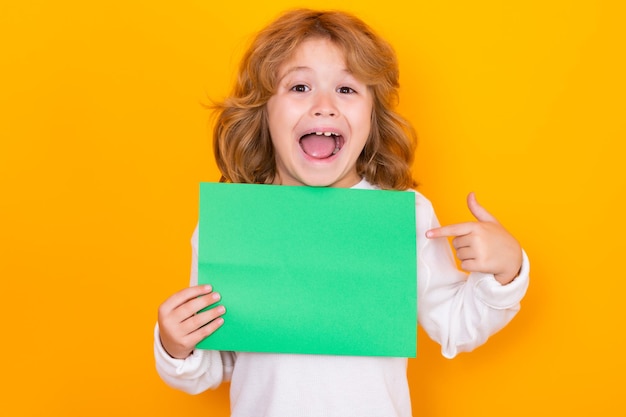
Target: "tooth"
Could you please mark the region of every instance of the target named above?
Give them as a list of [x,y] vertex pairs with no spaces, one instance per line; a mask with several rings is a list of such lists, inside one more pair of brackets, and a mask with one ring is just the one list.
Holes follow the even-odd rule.
[[332,133],[330,132],[325,132],[324,135],[328,137],[332,135]]
[[323,132],[315,132],[316,135],[323,135]]
[[339,144],[337,138],[337,136],[333,136],[335,137],[335,148],[332,153],[332,155],[335,155],[340,149]]

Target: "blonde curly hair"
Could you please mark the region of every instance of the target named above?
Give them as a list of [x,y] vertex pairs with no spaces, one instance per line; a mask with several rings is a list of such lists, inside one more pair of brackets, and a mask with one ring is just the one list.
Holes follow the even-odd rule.
[[211,106],[216,113],[213,141],[216,162],[222,174],[221,181],[239,183],[272,183],[276,175],[275,157],[268,126],[267,103],[276,90],[279,67],[293,55],[297,47],[305,40],[316,37],[330,39],[344,52],[348,69],[368,86],[373,97],[370,135],[363,150],[357,160],[357,174],[383,189],[403,190],[416,186],[411,170],[416,143],[416,134],[410,123],[394,111],[398,99],[399,73],[396,55],[392,47],[359,18],[341,11],[319,11],[307,9],[296,9],[284,13],[257,34],[241,61],[235,86],[230,96],[220,103]]

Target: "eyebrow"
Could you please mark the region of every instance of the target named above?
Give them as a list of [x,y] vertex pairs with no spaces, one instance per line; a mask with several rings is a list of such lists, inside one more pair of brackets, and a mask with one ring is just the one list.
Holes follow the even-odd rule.
[[291,73],[293,72],[305,70],[306,71],[310,71],[311,69],[310,67],[304,66],[295,66],[290,68],[281,76],[280,77],[281,80]]
[[[281,81],[291,73],[299,71],[312,71],[312,68],[311,68],[307,66],[294,66],[290,68],[278,78],[279,83]],[[352,71],[346,68],[346,69],[341,70],[344,72],[349,75],[353,75]]]

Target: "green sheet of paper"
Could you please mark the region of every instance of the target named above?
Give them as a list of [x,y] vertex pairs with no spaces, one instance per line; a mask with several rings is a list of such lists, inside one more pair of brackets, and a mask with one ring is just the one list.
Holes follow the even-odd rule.
[[412,192],[242,184],[202,183],[200,189],[198,276],[200,284],[211,284],[222,296],[221,302],[227,309],[224,326],[198,344],[197,348],[253,352],[416,357],[417,305],[415,198]]

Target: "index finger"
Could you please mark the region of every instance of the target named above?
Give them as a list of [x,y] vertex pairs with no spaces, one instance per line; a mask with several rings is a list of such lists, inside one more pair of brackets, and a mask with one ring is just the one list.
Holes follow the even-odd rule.
[[208,294],[212,292],[212,286],[207,284],[208,285],[199,285],[188,287],[182,290],[177,292],[171,296],[162,304],[162,308],[167,311],[171,311],[175,309],[189,301],[200,296]]
[[445,237],[454,237],[466,235],[472,232],[472,223],[457,223],[459,224],[454,224],[431,229],[426,232],[426,237],[430,239]]

